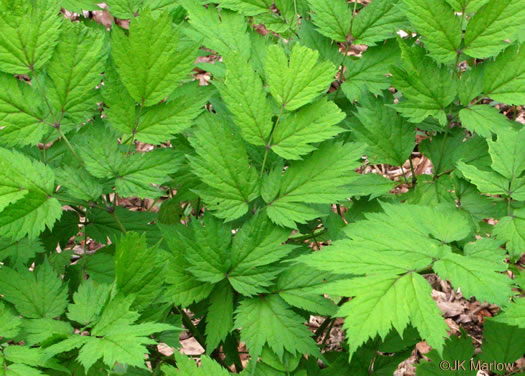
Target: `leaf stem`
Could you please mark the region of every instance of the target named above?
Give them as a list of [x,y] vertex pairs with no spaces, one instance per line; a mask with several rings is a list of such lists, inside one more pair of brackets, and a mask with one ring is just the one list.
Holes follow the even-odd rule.
[[108,209],[108,211],[115,221],[120,230],[125,234],[127,233],[126,229],[125,228],[117,216],[116,216],[114,207],[112,207]]
[[281,107],[279,114],[273,126],[267,143],[265,147],[265,151],[263,159],[263,161],[260,172],[259,177],[262,178],[264,171],[269,151],[271,147],[272,137],[273,139],[273,134],[278,124],[279,123],[284,110],[285,105],[283,104]]
[[415,173],[415,169],[411,158],[410,156],[409,161],[412,177],[412,185],[414,188],[417,183],[417,177]]
[[30,71],[31,69],[32,76],[38,88],[41,93],[43,99],[46,104],[53,119],[53,123],[56,123],[56,118],[52,107],[49,102],[41,84],[35,71],[31,67]]
[[177,308],[177,309],[181,315],[183,324],[188,330],[203,349],[206,351],[206,342],[204,337],[193,323],[190,318],[183,309],[181,309]]
[[131,150],[131,146],[133,145],[135,141],[135,137],[138,129],[140,119],[144,105],[144,98],[139,105],[139,109],[138,114],[136,114],[135,122],[133,130],[132,135],[128,149],[127,154],[130,154]]
[[55,128],[59,134],[59,135],[64,141],[74,156],[81,165],[82,166],[84,166],[84,163],[80,157],[78,156],[69,140],[62,131],[60,126],[61,125],[57,123],[55,127]]

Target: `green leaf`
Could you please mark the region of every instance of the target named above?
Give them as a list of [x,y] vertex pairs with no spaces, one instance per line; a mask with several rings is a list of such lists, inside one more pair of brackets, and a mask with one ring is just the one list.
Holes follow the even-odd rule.
[[52,229],[54,223],[62,214],[61,204],[51,196],[54,192],[55,187],[54,183],[55,177],[52,169],[39,162],[30,159],[16,151],[0,148],[0,236],[10,238],[14,241],[20,240],[27,235],[31,239],[36,238],[46,227]]
[[329,280],[331,276],[321,273],[317,273],[314,269],[307,268],[303,265],[296,265],[286,269],[283,273],[280,274],[276,283],[276,291],[282,299],[292,306],[315,313],[320,315],[331,316],[335,315],[337,306],[335,304],[318,293],[319,288],[325,284]]
[[195,302],[199,302],[207,298],[214,288],[214,284],[200,281],[193,276],[190,272],[191,266],[181,254],[174,253],[170,258],[168,264],[169,268],[166,274],[166,281],[167,285],[165,296],[167,300],[177,305],[187,306]]
[[[347,178],[359,164],[358,160],[362,157],[362,150],[354,144],[329,143],[322,143],[319,148],[303,161],[293,162],[283,175],[276,175],[272,177],[280,187],[276,198],[272,199],[268,204],[266,211],[270,219],[276,224],[287,227],[295,228],[295,222],[304,223],[319,216],[319,212],[306,204],[329,204],[348,198],[348,193],[344,186],[347,182]],[[328,170],[326,166],[332,166]]]
[[64,118],[73,123],[78,124],[85,121],[97,111],[97,102],[100,102],[98,91],[94,88],[101,83],[101,74],[104,70],[105,60],[107,55],[104,35],[96,29],[90,29],[80,23],[65,23],[57,48],[47,68],[47,72],[51,80],[47,93],[48,99],[54,110],[56,123],[62,123]]
[[257,171],[250,165],[245,147],[239,135],[235,134],[228,124],[218,116],[206,115],[198,120],[197,128],[190,141],[197,153],[196,157],[188,156],[193,173],[209,186],[206,190],[198,193],[215,215],[222,219],[233,220],[242,216],[248,211],[248,204],[258,196],[257,180]]
[[62,314],[65,310],[67,303],[67,289],[50,265],[47,261],[37,267],[35,271],[31,272],[27,270],[15,271],[6,267],[0,268],[0,292],[6,301],[12,303],[20,314],[27,318],[53,318]]
[[148,305],[157,301],[162,291],[165,258],[157,247],[148,248],[145,234],[140,235],[135,232],[127,232],[120,240],[117,244],[115,254],[115,275],[116,287],[119,292],[126,296],[135,294],[134,307],[143,308]]
[[104,179],[114,178],[118,176],[118,171],[124,163],[125,158],[123,153],[119,150],[119,146],[116,133],[111,129],[105,126],[100,120],[96,122],[89,124],[87,130],[73,139],[73,143],[78,154],[83,161],[86,169],[93,177]]
[[395,87],[402,92],[406,99],[393,107],[412,122],[419,123],[429,116],[436,118],[443,126],[447,121],[445,109],[455,98],[457,89],[457,81],[451,77],[449,70],[445,66],[439,67],[429,58],[424,55],[424,50],[419,46],[410,47],[402,40],[398,38],[399,45],[401,46],[404,70],[397,67],[393,67],[393,75],[392,79]]
[[475,58],[485,58],[497,55],[503,49],[508,45],[507,40],[515,41],[522,26],[525,21],[525,11],[520,0],[491,0],[480,9],[476,13],[468,23],[465,35],[465,46],[464,53]]
[[486,138],[491,138],[492,134],[496,134],[500,131],[510,127],[511,124],[508,119],[495,108],[487,105],[476,105],[469,108],[460,109],[459,116],[463,126],[471,132],[475,132]]
[[157,343],[148,336],[154,333],[175,329],[170,325],[150,322],[135,324],[139,317],[138,313],[129,310],[132,299],[123,299],[117,297],[108,304],[103,311],[99,321],[91,331],[91,336],[74,335],[70,338],[46,348],[46,353],[52,355],[76,348],[80,348],[77,359],[88,371],[100,358],[109,367],[113,367],[116,362],[139,368],[147,369],[144,363],[144,356],[148,351],[145,345],[151,345]]
[[27,267],[27,262],[33,259],[37,253],[45,252],[45,249],[39,239],[31,240],[27,238],[23,238],[14,242],[7,239],[0,239],[0,260],[6,265],[18,270]]
[[199,116],[204,109],[204,105],[208,100],[211,93],[203,87],[193,83],[186,84],[175,89],[166,101],[143,110],[140,117],[137,112],[135,102],[129,95],[118,79],[110,66],[106,74],[108,80],[103,92],[105,103],[108,107],[107,111],[109,122],[113,127],[129,137],[135,134],[135,140],[153,144],[159,144],[168,140],[175,134],[183,132],[193,124],[193,120]]
[[346,239],[334,242],[332,246],[321,252],[302,257],[298,260],[302,263],[319,270],[336,274],[349,275],[359,275],[392,273],[401,274],[417,269],[421,269],[432,263],[432,258],[427,255],[414,252],[410,253],[410,257],[408,260],[407,256],[409,249],[405,250],[401,245],[399,250],[382,250],[376,245],[371,247],[365,246],[361,246],[358,241]]
[[301,22],[301,26],[297,34],[299,43],[313,50],[319,51],[320,57],[321,59],[333,62],[336,66],[340,65],[343,59],[343,55],[340,53],[338,45],[333,43],[331,39],[320,34],[315,28],[312,22],[302,18]]
[[365,89],[375,95],[382,95],[382,91],[388,89],[391,84],[390,79],[387,74],[392,72],[392,67],[400,64],[400,51],[396,41],[388,41],[383,45],[374,47],[370,47],[364,52],[359,60],[355,60],[345,64],[346,68],[345,73],[346,78],[341,87],[347,98],[352,101],[360,99],[362,94]]
[[74,303],[70,304],[69,303],[67,317],[71,320],[86,326],[93,324],[100,314],[105,305],[110,293],[111,285],[99,285],[92,281],[94,279],[89,279],[83,282],[73,296]]
[[7,146],[24,145],[34,145],[39,142],[49,129],[46,123],[46,115],[43,109],[44,104],[40,96],[26,83],[8,75],[0,72],[0,85],[3,89],[0,93],[0,120],[4,128],[0,130],[0,143]]
[[204,282],[217,283],[225,278],[228,267],[228,250],[231,240],[231,229],[221,221],[210,215],[205,215],[201,224],[199,221],[193,221],[188,227],[178,226],[174,229],[177,231],[177,241],[186,248],[185,257],[188,262],[191,266],[188,269],[197,279]]
[[133,231],[141,233],[146,233],[148,244],[153,245],[157,243],[160,238],[160,233],[157,228],[149,223],[155,219],[156,215],[152,213],[136,211],[131,211],[119,206],[118,206],[111,212],[105,210],[96,208],[89,210],[87,214],[88,222],[86,229],[87,235],[97,241],[105,244],[108,238],[115,244],[123,233],[123,229],[127,231]]
[[354,38],[353,44],[365,44],[369,46],[374,46],[377,42],[382,42],[386,39],[393,38],[396,32],[406,24],[406,20],[403,14],[398,7],[398,0],[384,0],[370,3],[355,16],[352,28],[352,35]]
[[360,122],[353,124],[352,131],[355,136],[357,141],[364,143],[367,147],[366,153],[369,161],[374,164],[384,163],[399,166],[403,165],[409,157],[414,149],[416,132],[414,126],[406,121],[398,115],[394,109],[385,106],[384,102],[370,95],[362,98],[356,115]]
[[313,12],[312,19],[313,23],[317,26],[319,33],[338,42],[345,42],[351,29],[352,13],[346,1],[342,0],[329,1],[327,0],[308,0],[308,4]]
[[465,106],[469,106],[472,101],[483,92],[483,86],[484,82],[483,77],[483,71],[481,68],[484,66],[482,65],[466,71],[461,75],[461,79],[459,83],[458,94],[461,104]]
[[210,304],[206,318],[206,338],[207,352],[211,353],[217,348],[220,342],[224,340],[233,327],[233,301],[234,297],[232,287],[225,281],[223,281],[216,286],[210,296]]
[[117,17],[123,19],[129,19],[134,17],[136,12],[138,11],[142,4],[144,0],[108,0],[107,4],[110,12],[112,16]]
[[484,325],[482,351],[480,358],[485,361],[488,362],[496,361],[502,363],[512,363],[522,356],[522,352],[525,347],[525,328],[518,328],[503,324],[493,320],[493,318],[485,321]]
[[[383,251],[389,249],[419,254],[428,257],[439,258],[450,251],[444,246],[443,242],[448,243],[465,239],[472,231],[467,217],[455,208],[443,205],[437,207],[405,204],[401,205],[387,204],[381,204],[385,213],[366,213],[366,220],[358,221],[347,226],[343,231],[351,238],[361,245],[359,247],[367,247],[371,250]],[[406,236],[409,232],[411,236]]]
[[211,92],[204,87],[199,86],[194,83],[190,83],[177,88],[170,96],[166,102],[149,108],[142,114],[135,132],[136,139],[143,142],[158,144],[172,138],[174,134],[180,133],[188,128],[193,124],[193,120],[199,116],[204,110],[204,106],[208,100]]
[[194,302],[198,302],[208,297],[214,288],[214,284],[199,280],[195,275],[201,278],[212,279],[217,282],[225,278],[224,274],[219,276],[217,270],[222,270],[226,257],[226,250],[231,240],[231,233],[229,227],[221,225],[220,221],[211,216],[205,216],[204,221],[205,227],[195,220],[187,227],[180,225],[175,226],[159,225],[169,248],[170,254],[166,276],[167,290],[165,294],[166,298],[178,305],[187,306]]
[[[442,356],[439,355],[437,351],[431,350],[426,356],[431,360],[420,363],[417,367],[417,376],[440,376],[444,374],[454,374],[462,376],[473,376],[477,374],[477,371],[471,368],[469,364],[473,355],[475,348],[472,343],[472,339],[467,333],[462,330],[461,333],[461,337],[456,336],[452,336],[446,341]],[[448,365],[456,370],[443,369]],[[460,366],[457,365],[463,365],[465,369]]]
[[261,79],[248,62],[244,60],[240,55],[235,54],[226,58],[225,63],[227,69],[225,83],[219,87],[221,95],[241,132],[242,137],[248,142],[254,145],[266,145],[267,140],[273,126],[272,119],[272,110],[270,102],[264,89]]
[[236,235],[233,240],[231,251],[231,266],[228,272],[228,279],[235,290],[244,295],[251,296],[260,293],[267,292],[266,287],[270,286],[275,276],[280,271],[276,268],[269,268],[265,266],[280,260],[288,254],[291,250],[290,246],[282,246],[281,244],[287,240],[290,231],[275,225],[263,214],[259,214],[254,216],[247,222],[243,226]]
[[467,257],[453,253],[449,253],[434,264],[434,271],[443,279],[448,279],[455,288],[460,287],[464,297],[468,299],[473,296],[479,300],[500,305],[505,305],[513,294],[511,287],[512,281],[506,275],[499,273],[506,271],[507,267],[503,262],[497,263],[474,257]]
[[460,18],[455,16],[453,9],[443,0],[402,0],[403,8],[404,12],[411,23],[422,36],[422,42],[429,51],[432,58],[440,63],[453,63],[456,59],[462,39],[462,28]]
[[88,173],[85,169],[79,168],[75,168],[66,165],[59,169],[54,170],[57,176],[57,184],[67,189],[67,192],[72,196],[81,200],[88,201],[95,201],[100,198],[103,191],[103,185]]
[[50,59],[58,40],[62,18],[58,16],[60,8],[57,2],[53,0],[42,0],[38,2],[10,2],[0,7],[0,70],[12,74],[25,74],[35,71],[39,71]]
[[5,375],[8,376],[44,376],[44,374],[39,370],[29,366],[22,364],[16,363],[14,364],[10,364],[5,371],[6,371]]
[[520,328],[525,329],[525,299],[521,298],[516,298],[515,303],[508,304],[505,308],[502,313],[495,317],[494,320],[499,323],[507,324],[513,326],[517,326]]
[[284,49],[276,45],[270,46],[266,55],[265,66],[265,70],[271,94],[282,107],[290,111],[297,109],[309,103],[314,99],[327,90],[329,86],[334,79],[336,69],[334,65],[327,61],[319,62],[319,53],[306,47],[296,44],[292,49],[289,60],[286,55]]
[[387,193],[393,189],[397,185],[397,183],[378,174],[371,173],[363,174],[357,174],[357,173],[349,178],[347,187],[349,191],[350,196],[372,196],[369,198],[373,199]]
[[[448,130],[448,133],[440,133],[424,140],[420,143],[419,148],[424,155],[432,161],[433,165],[433,174],[436,176],[453,170],[459,159],[464,158],[470,158],[471,153],[464,153],[467,143],[464,143],[465,131],[459,128]],[[478,150],[484,146],[476,145]],[[486,146],[484,150],[486,151]]]
[[262,352],[263,347],[266,343],[276,354],[281,360],[285,350],[293,354],[306,354],[320,356],[319,351],[315,343],[311,337],[311,333],[303,324],[303,318],[293,312],[281,298],[275,295],[262,296],[244,300],[240,304],[236,312],[235,327],[242,328],[241,335],[241,339],[245,342],[252,357],[257,358]]
[[508,180],[502,176],[492,171],[484,171],[460,161],[457,163],[457,167],[466,178],[479,188],[479,190],[484,193],[494,195],[508,195]]
[[477,12],[477,10],[487,3],[490,0],[446,0],[453,8],[455,11],[460,12],[464,11],[464,9],[467,14]]
[[300,157],[316,149],[312,144],[321,142],[334,137],[344,130],[336,125],[345,119],[345,115],[334,102],[329,102],[324,98],[316,102],[305,106],[281,120],[275,127],[271,144],[271,148],[275,153],[284,158],[290,160],[303,159]]
[[82,13],[82,10],[100,10],[100,9],[97,5],[97,0],[61,0],[60,5],[65,9],[72,11],[76,13]]
[[515,209],[512,216],[507,216],[500,219],[494,228],[493,233],[499,240],[502,240],[507,242],[506,248],[514,260],[519,259],[524,252],[525,254],[525,209]]
[[196,50],[194,46],[186,46],[180,42],[179,32],[174,29],[168,13],[163,13],[155,19],[149,11],[143,11],[140,16],[133,19],[130,24],[129,37],[117,28],[113,30],[111,55],[115,63],[117,71],[124,85],[133,99],[137,102],[147,106],[155,105],[175,90],[182,79],[189,75],[196,57]]
[[423,339],[438,352],[442,351],[448,327],[442,317],[440,311],[431,296],[431,287],[423,277],[415,273],[408,273],[403,276],[384,274],[357,278],[337,284],[332,288],[327,288],[327,291],[344,296],[354,296],[352,300],[341,307],[337,315],[346,318],[344,325],[350,349],[350,354],[354,353],[359,346],[378,334],[383,340],[393,326],[401,336],[406,327],[410,323],[416,328]]
[[203,41],[206,46],[224,56],[229,56],[232,54],[238,54],[247,60],[250,57],[251,45],[249,34],[247,32],[247,25],[242,15],[225,10],[221,10],[220,17],[216,8],[212,5],[204,7],[192,0],[181,0],[180,3],[187,11],[189,15],[189,23],[191,27],[184,30],[194,41]]
[[525,92],[523,89],[525,82],[525,49],[514,46],[508,48],[495,59],[484,64],[483,86],[484,94],[496,100],[512,105],[518,105],[525,104]]
[[147,198],[145,197],[157,198],[163,195],[163,191],[155,187],[152,187],[151,184],[161,185],[169,180],[169,175],[175,173],[180,167],[182,163],[182,155],[170,149],[158,149],[144,153],[137,153],[128,155],[116,172],[116,192],[123,197],[131,197],[136,196],[140,198]]
[[237,11],[242,13],[247,16],[254,16],[263,13],[267,12],[272,4],[269,3],[268,0],[219,0],[218,2],[221,7]]
[[60,321],[46,318],[41,319],[23,319],[23,332],[26,344],[30,346],[39,343],[45,342],[52,338],[54,339],[59,338],[66,338],[73,334],[74,329],[69,322]]
[[204,355],[200,357],[201,361],[201,367],[197,367],[197,364],[191,359],[177,352],[174,355],[177,363],[177,369],[168,365],[162,365],[161,370],[168,376],[227,376],[231,374],[210,358]]
[[492,168],[499,173],[511,181],[519,177],[525,169],[525,150],[522,148],[525,143],[525,128],[522,128],[519,132],[511,128],[502,128],[497,134],[497,141],[487,140],[492,161]]
[[0,303],[0,337],[7,338],[13,338],[19,333],[21,324],[20,318],[1,302]]

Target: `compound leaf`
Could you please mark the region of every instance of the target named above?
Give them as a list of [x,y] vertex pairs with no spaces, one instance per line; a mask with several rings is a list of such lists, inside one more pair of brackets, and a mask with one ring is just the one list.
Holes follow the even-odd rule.
[[422,41],[432,57],[439,63],[451,63],[455,61],[462,39],[462,28],[460,18],[456,17],[452,8],[443,0],[402,0],[404,12],[411,23],[423,37]]
[[117,28],[113,30],[111,55],[113,59],[119,76],[132,98],[137,102],[147,106],[155,105],[174,91],[182,79],[189,75],[196,57],[196,48],[192,46],[187,46],[181,43],[179,32],[173,28],[171,19],[167,13],[163,13],[155,18],[147,11],[143,11],[140,16],[133,19],[130,24],[129,37]]
[[6,301],[12,303],[20,314],[27,318],[53,318],[59,316],[64,312],[67,305],[67,288],[56,274],[49,263],[46,261],[33,272],[27,270],[15,271],[6,267],[0,268],[0,292]]
[[308,0],[308,4],[313,12],[312,19],[313,23],[317,26],[319,32],[323,35],[338,42],[345,42],[350,31],[351,26],[352,14],[350,8],[345,0],[334,0],[330,1],[326,0]]
[[199,193],[208,206],[218,217],[229,220],[233,220],[245,214],[248,210],[248,204],[258,196],[257,179],[257,171],[250,165],[245,147],[239,135],[235,134],[226,122],[218,116],[212,115],[205,115],[198,120],[196,129],[190,141],[198,156],[188,156],[194,174],[210,187]]
[[503,49],[508,45],[507,40],[515,41],[525,21],[525,11],[520,0],[491,0],[480,9],[476,13],[469,22],[465,34],[465,46],[464,53],[475,58],[485,58],[497,55]]
[[50,60],[59,37],[62,18],[58,16],[60,9],[59,4],[54,0],[43,0],[36,2],[15,2],[11,1],[7,4],[3,4],[0,8],[0,70],[12,74],[26,74],[30,72],[38,71]]
[[300,108],[314,99],[327,90],[335,75],[336,69],[334,65],[326,61],[319,62],[319,53],[297,43],[293,48],[289,60],[287,57],[283,48],[275,45],[270,46],[266,55],[265,66],[265,70],[271,94],[281,107],[291,111]]

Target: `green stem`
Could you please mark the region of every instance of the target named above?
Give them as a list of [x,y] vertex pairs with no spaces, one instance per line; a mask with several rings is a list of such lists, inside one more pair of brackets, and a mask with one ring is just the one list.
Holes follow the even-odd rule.
[[204,350],[206,350],[206,344],[204,336],[202,335],[195,325],[194,325],[189,317],[183,309],[178,309],[177,307],[177,309],[181,315],[183,324],[188,330]]
[[314,233],[302,236],[290,238],[289,241],[299,242],[311,239],[316,236],[320,236],[327,232],[327,229],[322,229],[322,230],[314,234]]
[[[331,320],[335,321],[335,318],[326,318],[316,331],[314,333],[314,340],[316,340],[325,330],[330,324]],[[341,298],[337,305],[339,307],[341,306],[348,301],[348,298],[344,297],[342,298]]]
[[114,208],[111,208],[107,210],[113,218],[120,230],[125,234],[127,233],[126,229],[125,228],[122,224],[118,217],[116,216]]
[[415,169],[411,158],[410,156],[409,161],[412,177],[412,185],[414,188],[417,182],[417,178],[415,173]]
[[57,123],[55,128],[58,132],[60,136],[65,142],[69,149],[80,164],[82,166],[84,166],[84,163],[76,153],[73,147],[68,139],[62,131],[59,124],[58,125]]
[[446,146],[446,141],[447,143],[450,127],[448,122],[447,122],[445,135],[443,141],[441,149],[440,158],[437,164],[437,166],[435,166],[435,171],[433,172],[434,176],[434,180],[437,179],[441,165],[442,159],[443,161],[443,156]]
[[402,174],[406,184],[409,186],[410,186],[410,182],[409,184],[408,180],[406,176],[406,173],[403,167],[404,166],[400,166],[401,168]]
[[52,107],[49,102],[41,84],[36,73],[32,68],[31,70],[32,76],[41,93],[43,99],[46,104],[53,119],[53,122],[56,123],[56,118]]
[[131,151],[131,147],[134,143],[136,134],[137,132],[140,119],[144,105],[144,98],[141,103],[139,105],[139,110],[137,115],[136,116],[135,122],[133,130],[132,135],[128,149],[127,153],[128,155]]
[[328,328],[321,344],[321,346],[323,349],[325,345],[327,340],[328,340],[330,333],[335,323],[335,318],[333,321],[332,319]]
[[263,159],[263,161],[260,172],[259,177],[262,178],[264,171],[269,151],[271,147],[272,137],[273,139],[273,134],[278,124],[279,123],[284,110],[284,103],[281,107],[279,114],[270,134],[269,139],[265,147],[265,153]]

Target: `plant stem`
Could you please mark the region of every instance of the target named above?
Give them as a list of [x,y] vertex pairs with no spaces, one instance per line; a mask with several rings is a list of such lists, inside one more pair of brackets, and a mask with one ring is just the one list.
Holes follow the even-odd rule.
[[60,136],[65,142],[69,149],[77,160],[81,165],[82,166],[84,166],[84,163],[76,153],[73,147],[68,139],[62,131],[59,124],[55,124],[57,125],[55,128],[58,132]]
[[32,77],[38,87],[38,88],[41,93],[43,99],[46,104],[53,119],[53,122],[56,123],[56,118],[52,108],[49,102],[41,84],[35,71],[31,68]]
[[[335,318],[326,318],[316,331],[314,333],[314,340],[316,340],[325,330],[330,324],[331,320],[335,321]],[[339,307],[341,306],[348,301],[348,298],[344,297],[338,302],[337,306]]]
[[137,115],[136,113],[136,117],[134,126],[131,139],[128,148],[127,154],[129,154],[131,151],[131,147],[134,143],[136,134],[137,132],[140,119],[144,105],[144,98],[141,103],[139,105],[139,110]]
[[279,114],[269,136],[269,139],[265,147],[265,153],[263,159],[263,161],[260,172],[259,177],[262,178],[264,171],[268,155],[268,153],[271,147],[272,137],[273,139],[273,134],[278,124],[279,123],[284,110],[284,103],[281,107]]
[[206,349],[206,344],[204,336],[202,335],[195,325],[194,325],[189,317],[183,309],[178,309],[177,307],[177,309],[181,315],[183,324],[185,326],[195,339],[201,346],[205,351]]
[[401,168],[402,174],[406,184],[410,186],[410,184],[407,178],[406,173],[403,167],[404,166],[400,166]]
[[414,188],[417,183],[417,175],[416,177],[414,166],[411,157],[409,159],[410,166],[412,177],[412,185]]
[[125,234],[127,233],[126,229],[125,228],[122,224],[121,222],[116,215],[115,212],[114,208],[109,208],[108,211],[115,221],[120,230]]
[[312,237],[319,236],[327,232],[327,229],[322,229],[322,230],[314,234],[314,233],[289,239],[289,241],[299,242],[311,239]]

